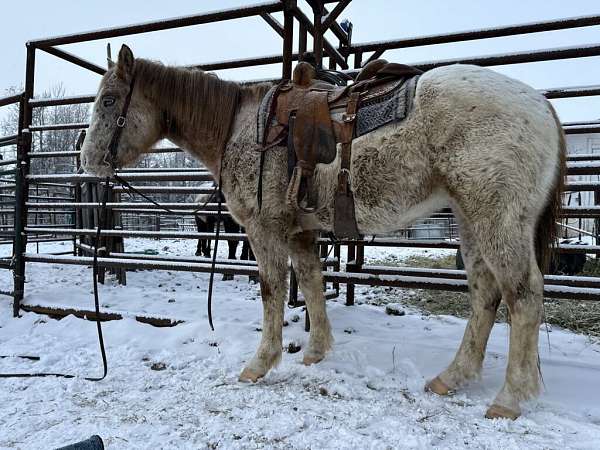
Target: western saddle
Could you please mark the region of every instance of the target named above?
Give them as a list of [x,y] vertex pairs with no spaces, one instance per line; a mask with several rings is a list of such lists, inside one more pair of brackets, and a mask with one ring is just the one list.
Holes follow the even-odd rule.
[[275,88],[270,99],[261,142],[264,150],[287,141],[289,183],[286,202],[297,211],[299,224],[304,229],[318,228],[318,223],[315,216],[318,196],[313,185],[314,170],[318,163],[328,164],[336,160],[336,144],[341,144],[340,163],[334,209],[334,233],[337,238],[359,238],[355,214],[353,194],[350,183],[351,141],[359,135],[356,131],[357,118],[363,107],[375,107],[399,89],[405,80],[421,74],[421,70],[405,65],[392,63],[379,59],[368,63],[357,76],[354,83],[348,86],[338,86],[317,79],[317,70],[308,62],[299,62],[295,68],[292,80],[285,80]]

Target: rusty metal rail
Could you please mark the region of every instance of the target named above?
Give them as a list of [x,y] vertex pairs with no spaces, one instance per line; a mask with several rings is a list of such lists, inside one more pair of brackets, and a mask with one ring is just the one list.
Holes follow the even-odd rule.
[[274,1],[265,3],[193,15],[183,16],[162,20],[116,27],[81,33],[77,33],[29,41],[28,45],[32,47],[45,47],[63,45],[131,35],[192,26],[196,25],[216,22],[255,16],[265,13],[275,13],[283,10],[283,3],[279,1]]

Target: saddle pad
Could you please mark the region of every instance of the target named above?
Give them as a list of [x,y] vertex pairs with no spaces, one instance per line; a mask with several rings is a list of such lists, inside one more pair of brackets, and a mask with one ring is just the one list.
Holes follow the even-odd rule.
[[[367,96],[360,104],[356,120],[355,137],[366,134],[392,122],[399,122],[406,118],[412,107],[417,82],[420,74],[404,80],[399,80],[397,85],[386,95]],[[265,142],[269,128],[280,126],[272,113],[278,86],[277,84],[269,90],[260,103],[257,114],[257,143],[262,146],[272,146],[283,142],[286,136],[282,135],[274,142]],[[342,110],[332,112],[332,120],[342,122]]]
[[416,86],[419,75],[413,77],[403,81],[400,85],[385,96],[361,102],[357,115],[355,134],[356,137],[366,134],[392,122],[399,122],[405,119],[412,107]]

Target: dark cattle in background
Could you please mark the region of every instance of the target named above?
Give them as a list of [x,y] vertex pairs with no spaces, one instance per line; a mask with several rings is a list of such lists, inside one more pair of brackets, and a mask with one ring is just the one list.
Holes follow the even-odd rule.
[[[209,232],[214,233],[216,229],[216,217],[212,216],[195,215],[195,219],[198,232]],[[226,233],[245,233],[244,228],[239,225],[229,216],[224,216],[221,220]],[[209,258],[211,257],[211,239],[199,239],[197,245],[196,256],[203,256]],[[202,203],[207,202],[212,195],[210,202],[225,202],[224,197],[218,192],[211,194],[201,194],[196,197],[196,203]],[[240,256],[240,260],[250,260],[254,261],[255,257],[248,242],[244,241],[242,245],[242,252]],[[231,240],[227,241],[229,249],[228,259],[235,260],[239,241]],[[223,274],[223,280],[233,280],[233,274]],[[254,277],[250,277],[251,281],[258,281]],[[219,194],[222,197],[219,199]]]

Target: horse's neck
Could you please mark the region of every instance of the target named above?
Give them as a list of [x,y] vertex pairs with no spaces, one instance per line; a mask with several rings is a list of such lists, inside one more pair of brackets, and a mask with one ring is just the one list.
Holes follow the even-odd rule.
[[162,137],[168,139],[188,151],[199,160],[217,177],[219,171],[221,156],[236,112],[240,89],[238,84],[224,81],[204,72],[175,67],[168,67],[149,61],[143,60],[138,65],[139,82],[143,91],[156,108],[156,113],[160,115],[160,121],[162,125]]

